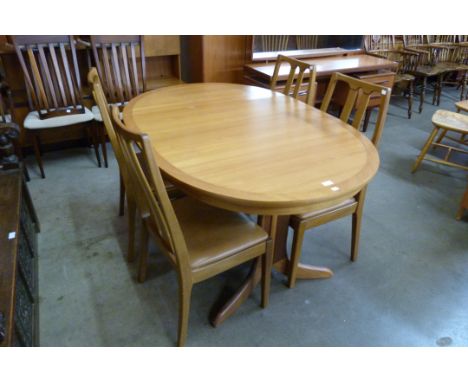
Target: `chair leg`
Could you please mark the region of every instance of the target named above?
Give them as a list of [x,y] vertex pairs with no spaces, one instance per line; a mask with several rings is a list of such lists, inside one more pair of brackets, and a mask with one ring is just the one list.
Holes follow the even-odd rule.
[[101,162],[101,160],[99,150],[99,146],[98,139],[96,135],[96,124],[93,122],[92,121],[93,124],[90,129],[91,131],[91,136],[93,147],[95,152],[96,160],[97,158],[98,167],[102,167]]
[[271,240],[267,240],[266,245],[265,253],[262,257],[262,288],[261,307],[266,308],[269,302],[270,289],[271,281],[271,277],[273,257],[273,249]]
[[147,270],[149,251],[148,234],[148,230],[144,221],[142,222],[141,237],[141,244],[140,242],[141,247],[138,268],[138,282],[142,283],[146,280]]
[[[133,262],[135,257],[135,248],[136,218],[136,204],[132,199],[127,197],[128,221],[128,243],[127,262]],[[147,247],[148,238],[141,237],[147,241],[142,241],[141,245]],[[143,223],[142,236],[143,236],[145,232],[147,236],[146,228]]]
[[187,338],[188,327],[190,308],[191,297],[192,285],[186,282],[182,281],[182,277],[179,273],[179,317],[178,334],[178,338],[177,345],[180,347],[184,346]]
[[34,132],[33,135],[33,142],[34,150],[36,161],[39,167],[42,179],[43,178],[45,178],[45,172],[44,172],[42,160],[41,155],[40,144],[39,133]]
[[440,128],[436,126],[431,133],[420,153],[416,160],[411,172],[414,173],[418,168],[425,156],[437,134]]
[[425,93],[427,85],[427,77],[423,77],[423,79],[421,89],[420,98],[419,113],[422,113],[423,107],[425,100]]
[[461,82],[460,80],[461,84],[460,100],[463,100],[463,97],[466,86],[467,78],[467,71],[464,71],[462,75]]
[[440,143],[443,139],[447,133],[448,130],[443,130],[440,134],[436,141],[436,143]]
[[99,126],[98,128],[99,130],[100,142],[101,144],[105,167],[108,168],[108,159],[107,152],[106,139],[105,130],[103,126]]
[[351,250],[351,254],[350,259],[353,263],[357,260],[359,252],[359,246],[361,226],[362,218],[364,203],[366,192],[366,188],[363,188],[357,197],[358,204],[356,210],[352,215],[352,231]]
[[435,105],[438,97],[438,91],[441,80],[441,74],[439,74],[436,79],[436,81],[434,85],[434,90],[433,94],[432,105]]
[[296,229],[294,229],[294,233],[292,245],[291,256],[289,264],[288,285],[289,288],[293,288],[295,286],[297,275],[297,270],[302,248],[303,241],[305,229],[300,223]]
[[124,216],[125,204],[125,187],[121,173],[119,172],[119,180],[120,185],[119,196],[119,216]]
[[414,85],[413,81],[410,81],[408,85],[408,118],[411,119],[412,113],[413,98],[414,90]]

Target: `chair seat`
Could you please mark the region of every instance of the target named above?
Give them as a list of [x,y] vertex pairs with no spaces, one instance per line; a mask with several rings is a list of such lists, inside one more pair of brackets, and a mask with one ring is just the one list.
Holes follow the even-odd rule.
[[395,79],[395,83],[401,82],[404,81],[413,81],[415,80],[415,76],[411,74],[405,73],[401,73],[403,74],[396,74]]
[[329,207],[309,212],[302,214],[294,215],[293,217],[294,219],[305,220],[324,215],[331,213],[354,204],[357,203],[356,199],[354,198],[350,198],[338,204],[333,205]]
[[458,132],[465,134],[468,133],[468,116],[458,113],[446,110],[437,110],[434,114],[432,118],[433,124],[439,127],[450,130]]
[[468,65],[460,64],[462,63],[448,62],[441,62],[436,65],[436,66],[439,70],[443,72],[446,71],[459,71],[468,70]]
[[269,237],[263,229],[253,222],[245,215],[213,207],[205,204],[189,197],[185,197],[173,201],[173,207],[185,238],[190,258],[189,260],[192,269],[202,268],[208,265],[225,259],[241,251],[261,243]]
[[77,114],[73,114],[54,117],[44,119],[40,119],[38,111],[33,111],[28,114],[25,119],[23,124],[25,129],[43,129],[50,128],[61,127],[87,122],[93,120],[94,116],[92,112],[88,109],[84,108],[85,113]]
[[435,66],[423,65],[422,65],[418,67],[417,68],[414,72],[415,75],[418,76],[427,76],[427,77],[436,75],[440,73],[441,71],[441,69]]
[[468,99],[466,100],[460,101],[455,103],[455,105],[457,108],[466,112],[468,112]]
[[[98,106],[97,105],[93,105],[95,106],[92,106],[91,111],[96,121],[102,122],[102,118],[100,110]],[[119,116],[122,121],[123,118],[123,114],[124,113],[120,112]],[[121,104],[113,104],[110,106],[121,106]],[[126,105],[127,103],[123,104]]]

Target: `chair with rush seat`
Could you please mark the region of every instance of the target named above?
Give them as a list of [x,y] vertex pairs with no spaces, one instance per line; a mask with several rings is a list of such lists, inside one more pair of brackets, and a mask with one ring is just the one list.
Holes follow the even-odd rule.
[[[91,111],[83,106],[82,100],[81,85],[75,43],[72,36],[11,36],[24,76],[29,104],[31,111],[26,117],[23,123],[24,128],[33,138],[34,150],[37,162],[39,166],[42,178],[46,178],[41,158],[39,134],[42,130],[69,126],[93,121],[94,117]],[[99,167],[101,163],[93,125],[86,124],[86,129],[93,128],[92,136],[96,156]]]
[[[283,66],[289,66],[289,71],[284,89],[282,89],[283,94],[290,96],[296,99],[304,97],[304,101],[308,104],[313,106],[315,101],[316,85],[316,70],[315,66],[291,57],[285,56],[280,54],[277,58],[271,82],[271,90],[276,90],[282,64]],[[308,83],[305,90],[302,89],[305,73],[308,72]]]
[[[136,202],[143,221],[142,228],[142,249],[139,260],[139,282],[145,279],[148,254],[148,236],[151,236],[175,268],[178,276],[179,288],[179,315],[178,346],[184,345],[187,335],[191,293],[193,285],[250,260],[258,258],[262,260],[262,307],[267,307],[271,275],[272,257],[271,243],[267,233],[244,215],[210,206],[188,197],[177,199],[171,202],[166,191],[162,177],[154,156],[150,140],[146,134],[138,134],[126,129],[119,117],[119,109],[113,105],[112,113],[118,139],[129,170],[128,174],[134,190]],[[141,161],[137,157],[136,146],[141,149]]]
[[[99,76],[104,93],[109,104],[118,106],[122,110],[125,105],[133,98],[146,91],[146,66],[143,36],[137,35],[92,35],[90,39],[94,62]],[[102,134],[101,139],[105,167],[108,167],[107,155],[104,137]],[[92,110],[95,120],[102,122],[103,119],[97,106],[93,106]]]
[[[288,284],[290,288],[294,287],[296,282],[298,266],[305,231],[345,216],[352,215],[352,230],[351,261],[357,261],[361,222],[367,186],[365,187],[352,198],[338,204],[333,204],[328,207],[302,214],[291,216],[290,225],[294,231],[288,280]],[[359,129],[371,97],[378,97],[379,101],[377,122],[371,139],[373,144],[378,148],[384,126],[391,94],[391,89],[382,86],[367,82],[335,72],[331,78],[321,106],[322,111],[327,112],[339,83],[345,84],[348,90],[345,102],[339,117],[343,121],[348,123],[354,109],[355,113],[352,117],[352,125],[355,129]]]

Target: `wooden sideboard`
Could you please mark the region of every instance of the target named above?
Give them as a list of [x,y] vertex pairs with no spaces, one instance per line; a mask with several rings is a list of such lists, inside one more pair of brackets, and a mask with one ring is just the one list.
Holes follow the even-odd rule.
[[10,170],[0,170],[0,346],[39,346],[38,325],[38,277],[37,266],[38,258],[37,235],[39,224],[23,175],[22,168]]
[[[388,87],[393,87],[394,79],[397,63],[385,59],[360,53],[339,53],[338,55],[323,57],[306,58],[302,57],[301,60],[316,66],[317,74],[317,97],[316,102],[320,102],[324,94],[330,77],[333,72],[338,72],[354,76],[361,79]],[[244,70],[244,82],[248,84],[269,88],[274,69],[275,63],[270,61],[265,63],[254,63],[245,65]],[[285,68],[280,70],[277,88],[279,90],[283,88],[289,72],[289,68]],[[370,107],[376,106],[371,103]]]

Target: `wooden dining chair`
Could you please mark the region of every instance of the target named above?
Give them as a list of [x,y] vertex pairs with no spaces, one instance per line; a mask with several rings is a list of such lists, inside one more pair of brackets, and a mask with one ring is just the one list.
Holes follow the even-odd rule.
[[[110,114],[110,107],[103,90],[96,68],[91,68],[88,74],[88,82],[91,86],[94,99],[99,108],[102,119],[119,167],[120,188],[119,203],[119,215],[123,217],[124,213],[125,199],[127,199],[128,221],[128,246],[127,259],[129,262],[133,261],[135,252],[135,241],[136,203],[134,193],[132,190],[132,184],[129,179],[127,165],[121,149],[120,144],[117,138],[112,120]],[[169,182],[165,180],[165,186],[170,198],[174,199],[184,194]],[[136,155],[141,160],[141,151]]]
[[[142,248],[139,264],[139,281],[145,280],[148,254],[148,235],[150,235],[175,268],[177,273],[179,285],[179,318],[178,345],[183,347],[187,335],[191,293],[193,285],[250,260],[258,258],[262,260],[262,289],[261,306],[266,307],[268,303],[272,262],[272,247],[267,233],[243,214],[215,208],[188,197],[178,199],[171,202],[166,191],[162,177],[154,156],[150,140],[146,134],[140,134],[127,130],[119,118],[119,108],[113,105],[112,113],[118,139],[129,170],[129,176],[134,187],[138,207],[142,220]],[[141,161],[137,156],[137,146],[141,152]]]
[[[30,110],[23,123],[24,128],[32,136],[36,160],[39,166],[42,178],[45,178],[41,155],[39,134],[42,130],[69,126],[93,121],[94,117],[91,111],[83,106],[81,88],[81,83],[74,40],[72,36],[59,36],[21,35],[11,37],[20,65],[24,75]],[[98,165],[101,166],[94,125],[86,124],[88,135],[90,129]]]
[[422,112],[425,99],[426,90],[428,85],[428,80],[431,78],[435,78],[433,92],[433,98],[432,103],[435,104],[440,97],[441,87],[440,81],[438,80],[439,76],[444,70],[443,68],[438,65],[440,52],[445,49],[443,46],[438,46],[430,45],[427,36],[421,35],[403,35],[403,45],[405,51],[413,52],[419,55],[417,67],[409,73],[415,76],[418,83],[418,90],[421,100],[419,107],[419,113]]
[[[277,58],[270,86],[272,90],[276,90],[278,86],[278,81],[281,77],[285,77],[281,72],[281,67],[289,67],[286,83],[282,89],[283,94],[290,96],[296,99],[304,99],[305,102],[310,105],[314,105],[316,90],[316,67],[306,62],[280,54]],[[306,73],[308,76],[308,80],[307,84],[303,84]]]
[[[366,53],[376,56],[385,58],[398,63],[398,67],[396,71],[392,93],[393,96],[398,95],[401,93],[408,99],[408,108],[407,110],[408,118],[411,118],[412,114],[413,98],[415,77],[412,73],[417,69],[419,56],[418,53],[403,50],[398,48],[393,35],[370,35],[365,37],[365,43]],[[419,102],[423,102],[422,97]],[[399,92],[394,91],[399,89]]]
[[[352,198],[337,204],[333,203],[328,207],[312,211],[299,215],[295,215],[290,218],[290,225],[294,231],[291,254],[290,267],[288,277],[288,286],[291,288],[295,286],[300,255],[305,232],[307,230],[352,214],[351,261],[356,261],[358,256],[360,231],[364,204],[367,186],[365,187]],[[371,98],[378,97],[379,101],[377,122],[371,139],[372,143],[378,148],[385,122],[391,94],[391,89],[375,84],[364,81],[339,73],[334,72],[331,78],[321,106],[322,112],[327,112],[332,101],[338,83],[344,83],[348,89],[345,103],[339,117],[343,121],[348,123],[352,117],[351,125],[358,131],[363,120],[367,106]]]
[[[112,105],[116,105],[122,110],[125,105],[133,98],[146,91],[146,65],[144,43],[143,35],[91,35],[90,39],[91,49],[93,54],[94,64],[97,70],[107,101]],[[103,122],[99,107],[94,106],[91,110],[96,121]],[[108,167],[108,162],[105,142],[102,135],[101,140],[105,167]]]

